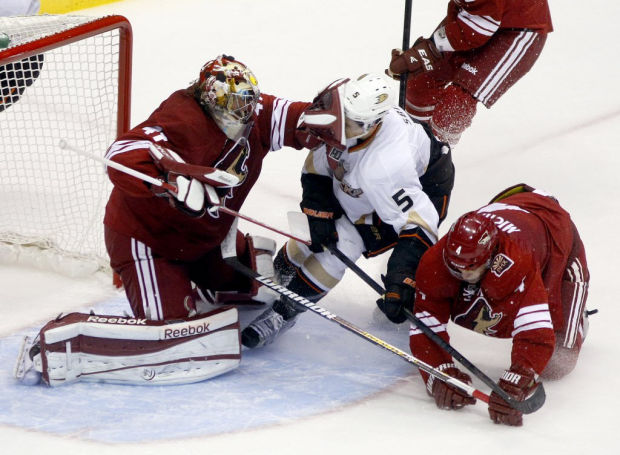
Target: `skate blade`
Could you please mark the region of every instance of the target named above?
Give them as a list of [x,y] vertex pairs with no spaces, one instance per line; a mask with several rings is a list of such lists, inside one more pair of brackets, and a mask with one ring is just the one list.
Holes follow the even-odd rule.
[[34,366],[29,356],[29,352],[34,342],[34,338],[29,336],[25,336],[22,342],[21,348],[15,365],[14,372],[14,377],[20,381],[23,381],[25,374]]

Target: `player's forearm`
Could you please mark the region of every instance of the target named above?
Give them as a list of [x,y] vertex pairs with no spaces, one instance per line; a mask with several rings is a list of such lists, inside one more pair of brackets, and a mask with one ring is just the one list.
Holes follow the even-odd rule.
[[[156,178],[160,178],[160,173],[149,154],[147,144],[142,144],[138,141],[122,141],[120,142],[115,142],[110,148],[106,156],[111,160],[137,171]],[[113,185],[125,193],[133,197],[154,197],[149,185],[141,180],[120,171],[107,167],[108,175]]]

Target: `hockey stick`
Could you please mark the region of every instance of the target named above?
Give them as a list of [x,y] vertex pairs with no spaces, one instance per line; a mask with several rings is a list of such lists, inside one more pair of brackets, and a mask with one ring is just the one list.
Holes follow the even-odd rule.
[[[522,401],[516,400],[506,392],[494,381],[479,369],[453,347],[437,334],[423,322],[414,315],[411,311],[404,309],[405,316],[429,338],[459,362],[472,373],[488,386],[513,408],[525,414],[530,414],[542,407],[546,399],[546,395],[542,384],[539,385],[531,395]],[[375,281],[343,253],[335,247],[333,246],[327,248],[333,254],[370,286],[382,296],[385,292],[382,286]]]
[[[70,150],[84,156],[100,162],[121,172],[125,173],[145,182],[165,189],[176,194],[178,190],[176,186],[133,169],[111,160],[88,153],[70,145],[62,139],[59,144],[59,148]],[[207,197],[211,206],[217,210],[235,217],[240,218],[282,235],[309,245],[309,241],[298,237],[263,223],[257,220],[221,205],[218,196],[214,192],[207,190]],[[216,171],[226,173],[218,169],[212,168]]]
[[[462,364],[466,368],[488,386],[512,407],[526,414],[532,413],[542,407],[546,398],[546,394],[543,385],[539,385],[529,397],[522,401],[516,400],[506,392],[494,381],[472,363],[453,347],[434,332],[412,313],[405,309],[405,316],[429,338]],[[373,279],[336,247],[332,245],[326,248],[380,295],[386,294],[384,288]],[[289,212],[288,216],[290,224],[294,226],[296,231],[306,231],[307,218],[298,212]],[[281,232],[280,233],[308,245],[312,242]],[[298,236],[310,237],[305,233]]]
[[278,284],[241,263],[237,258],[235,237],[236,235],[236,221],[232,226],[226,238],[222,244],[222,255],[226,263],[242,274],[258,282],[287,299],[293,305],[302,305],[316,314],[339,325],[349,331],[394,354],[440,380],[450,384],[475,398],[488,403],[489,399],[488,395],[472,386],[452,377],[445,373],[436,369],[424,362],[369,333],[322,307]]
[[[410,39],[411,16],[412,14],[412,0],[405,0],[404,20],[403,35],[403,39],[402,48],[403,52],[409,49]],[[405,110],[406,100],[406,89],[408,76],[408,72],[404,72],[404,73],[400,75],[399,98],[399,106]]]
[[[180,174],[195,178],[202,182],[215,187],[225,186],[226,187],[239,185],[239,179],[235,176],[229,173],[213,167],[199,166],[180,162],[174,163],[175,167],[174,171]],[[69,150],[86,157],[101,162],[107,166],[135,177],[153,185],[159,186],[176,194],[177,190],[176,186],[170,184],[160,179],[155,178],[116,162],[82,150],[68,143],[65,139],[59,141],[59,147],[64,150]]]
[[[236,252],[234,258],[225,259],[231,262],[231,266],[237,270],[260,282],[264,285],[287,298],[294,303],[300,298],[306,302],[298,302],[317,313],[338,323],[349,330],[367,338],[375,344],[396,353],[396,348],[378,339],[347,322],[323,309],[306,299],[280,286],[239,263],[235,264]],[[481,372],[479,378],[497,392],[501,397],[515,408],[527,414],[536,410],[544,403],[544,391],[541,384],[532,396],[522,402],[517,401],[508,395],[489,378]],[[62,141],[60,145],[64,149],[70,149],[91,158],[102,162],[120,171],[149,183],[165,188],[176,193],[177,187],[115,162],[89,154],[84,153]],[[421,369],[448,383],[459,387],[470,395],[482,400],[488,403],[488,396],[464,383],[460,387],[455,383],[459,381],[446,374],[438,371],[421,361],[399,350],[402,354],[415,360],[410,362],[415,364]],[[213,205],[218,209],[237,218],[241,218],[303,243],[309,244],[309,240],[304,240],[272,227],[220,205]],[[384,293],[382,287],[375,282],[341,252],[333,247],[333,253],[357,274],[373,287],[380,294]],[[542,395],[542,400],[540,404],[529,412],[521,409],[529,400],[533,400],[536,395]],[[469,362],[446,343],[453,352],[449,351],[454,357],[467,367],[463,360]],[[409,313],[412,318],[429,331],[434,337],[428,336],[435,341],[434,336],[444,342],[413,315]],[[426,371],[426,366],[432,371]],[[424,333],[424,328],[420,328]],[[469,389],[473,390],[470,394]]]
[[[235,221],[222,245],[222,256],[234,269],[266,286],[289,300],[293,305],[300,304],[325,318],[332,320],[348,330],[365,338],[377,345],[392,352],[430,374],[464,391],[469,395],[488,403],[489,398],[486,394],[434,368],[399,349],[360,329],[352,324],[267,278],[240,263],[237,258],[236,251],[236,242],[231,240],[232,233],[236,233],[236,226],[238,217],[303,243],[310,244],[310,242],[277,229],[218,204],[214,204],[214,208],[235,217]],[[71,146],[64,140],[58,145],[63,149],[68,149],[85,156],[96,160],[127,174],[146,182],[166,189],[176,193],[177,188],[173,185],[113,161],[90,154]],[[213,201],[213,195],[208,195],[209,199]]]

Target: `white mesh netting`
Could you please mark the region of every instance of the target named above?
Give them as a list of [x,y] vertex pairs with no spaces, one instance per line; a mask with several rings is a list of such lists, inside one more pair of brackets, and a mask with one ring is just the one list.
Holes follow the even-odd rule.
[[[64,140],[76,147],[101,156],[116,137],[119,90],[119,29],[114,29],[68,44],[58,41],[58,47],[29,58],[4,64],[0,49],[0,77],[4,106],[0,105],[0,260],[32,263],[72,275],[87,273],[107,267],[108,261],[103,240],[103,216],[105,204],[111,188],[103,167],[100,163],[59,148],[59,141]],[[68,16],[33,16],[29,17],[0,17],[0,31],[8,34],[11,40],[9,50],[20,45],[31,50],[41,39],[98,19],[90,17]],[[48,250],[39,257],[31,252],[42,248]]]

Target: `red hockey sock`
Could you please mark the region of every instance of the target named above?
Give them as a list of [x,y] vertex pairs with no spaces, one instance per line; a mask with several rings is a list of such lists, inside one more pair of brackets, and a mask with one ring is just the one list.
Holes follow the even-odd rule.
[[477,100],[470,94],[457,85],[452,84],[445,88],[435,107],[430,123],[436,137],[440,140],[454,145],[458,142],[463,132],[470,126],[476,111]]
[[432,116],[434,110],[439,98],[443,93],[445,82],[439,80],[427,74],[423,74],[409,78],[407,82],[406,105],[405,110],[418,120],[428,123]]

